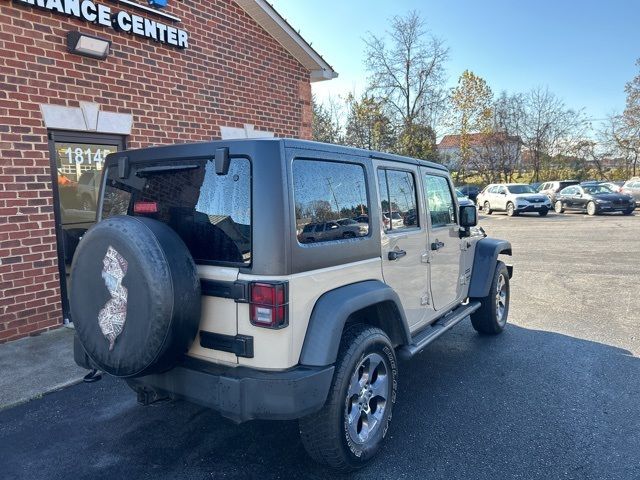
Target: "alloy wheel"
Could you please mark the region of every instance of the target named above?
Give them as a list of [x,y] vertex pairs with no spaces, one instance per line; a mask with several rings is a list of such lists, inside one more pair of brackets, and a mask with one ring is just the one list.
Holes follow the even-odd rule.
[[500,326],[504,326],[506,322],[505,312],[507,307],[507,286],[504,274],[500,274],[497,284],[496,289],[496,317],[497,321]]
[[390,374],[387,364],[381,355],[374,353],[370,353],[363,358],[353,373],[348,388],[346,402],[345,420],[347,424],[347,431],[352,441],[358,444],[364,444],[373,436],[382,425],[391,391]]

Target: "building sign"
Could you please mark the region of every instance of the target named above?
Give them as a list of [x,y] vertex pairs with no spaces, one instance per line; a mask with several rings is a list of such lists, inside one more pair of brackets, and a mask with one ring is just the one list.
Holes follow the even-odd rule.
[[[76,18],[91,23],[97,24],[134,35],[151,39],[161,43],[174,46],[183,49],[188,47],[188,33],[184,30],[135,14],[122,10],[114,11],[110,6],[98,3],[91,0],[13,0],[15,4],[34,7]],[[167,1],[156,1],[158,5]]]

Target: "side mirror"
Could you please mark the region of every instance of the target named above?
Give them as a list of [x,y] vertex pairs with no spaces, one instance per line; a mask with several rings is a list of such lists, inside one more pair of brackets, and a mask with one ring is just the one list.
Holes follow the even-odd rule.
[[460,238],[470,237],[471,233],[470,228],[477,225],[477,210],[475,206],[471,205],[459,206],[460,230]]

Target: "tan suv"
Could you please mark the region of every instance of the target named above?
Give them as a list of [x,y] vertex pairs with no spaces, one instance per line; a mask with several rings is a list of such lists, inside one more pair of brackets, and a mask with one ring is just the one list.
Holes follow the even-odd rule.
[[[398,399],[398,358],[409,359],[469,315],[477,332],[496,335],[504,329],[509,311],[509,282],[512,271],[497,256],[512,253],[509,242],[488,238],[477,228],[475,206],[459,206],[447,169],[427,161],[304,141],[267,139],[178,145],[120,152],[107,156],[99,199],[98,223],[82,237],[74,258],[71,279],[71,311],[76,330],[75,357],[77,364],[126,379],[144,405],[165,397],[184,399],[210,407],[238,423],[253,419],[299,419],[301,438],[311,457],[340,471],[361,467],[378,452],[390,425],[394,404]],[[356,217],[357,235],[324,237],[308,243],[298,235],[309,225],[327,225]],[[403,222],[384,222],[398,215]]]

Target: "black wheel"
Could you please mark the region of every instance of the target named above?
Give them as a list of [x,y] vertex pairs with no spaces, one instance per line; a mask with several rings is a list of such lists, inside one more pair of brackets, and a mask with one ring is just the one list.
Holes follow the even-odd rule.
[[561,201],[557,200],[554,205],[554,209],[557,214],[561,214],[564,213],[564,209]]
[[517,214],[515,210],[514,204],[512,202],[508,202],[506,206],[506,212],[509,217],[515,216]]
[[508,318],[510,295],[509,275],[506,266],[503,262],[498,261],[489,292],[487,296],[479,299],[482,306],[471,315],[471,319],[473,327],[476,331],[482,334],[489,334],[493,335],[501,333],[505,327]]
[[597,206],[594,201],[590,201],[587,205],[587,214],[591,216],[593,216],[597,214],[598,213]]
[[545,209],[541,209],[538,213],[541,217],[547,216],[548,212],[548,209],[544,208]]
[[490,205],[488,201],[485,201],[483,206],[483,210],[485,214],[490,215],[492,214],[492,209],[491,211]]
[[339,471],[351,471],[363,466],[376,455],[382,444],[388,430],[396,397],[398,373],[394,349],[387,335],[380,329],[361,324],[354,324],[346,327],[340,346],[331,388],[326,403],[319,412],[300,419],[299,425],[302,442],[310,456],[315,460]]

